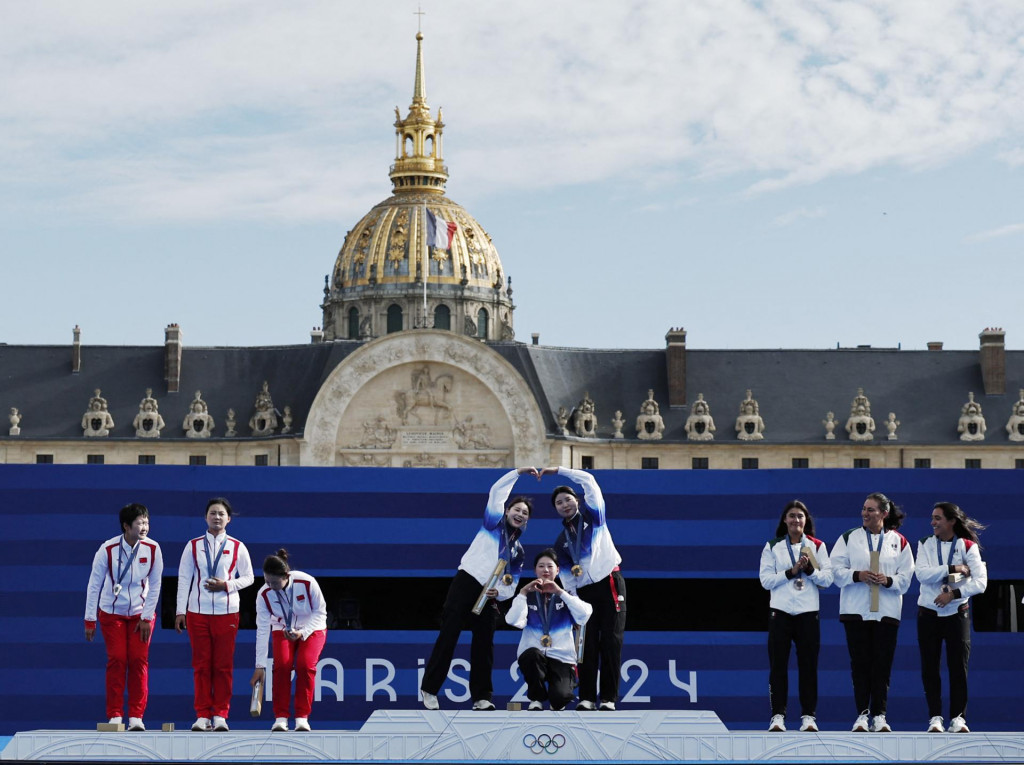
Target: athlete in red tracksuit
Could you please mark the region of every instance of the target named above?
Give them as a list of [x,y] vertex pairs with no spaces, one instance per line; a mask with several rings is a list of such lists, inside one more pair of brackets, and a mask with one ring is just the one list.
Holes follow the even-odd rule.
[[312,706],[317,663],[326,640],[326,608],[322,591],[314,578],[303,572],[289,569],[287,550],[281,549],[263,562],[264,585],[257,595],[256,667],[250,685],[265,681],[268,644],[272,639],[273,661],[273,703],[275,719],[271,731],[287,731],[291,692],[291,672],[295,671],[295,731],[310,731],[308,719]]
[[106,680],[106,711],[111,723],[122,723],[125,685],[127,680],[129,730],[145,731],[143,718],[148,698],[148,652],[161,584],[163,561],[159,545],[149,537],[149,511],[143,504],[133,503],[121,508],[119,519],[123,533],[104,542],[95,554],[88,586],[85,613],[85,639],[93,641],[98,618],[107,653]]
[[192,731],[226,731],[232,691],[233,658],[239,622],[239,591],[251,585],[254,580],[250,557],[244,544],[226,533],[226,527],[233,517],[233,510],[227,499],[215,498],[208,501],[205,516],[208,527],[207,533],[188,542],[183,551],[179,567],[175,627],[178,633],[187,627],[192,653],[192,664],[194,675],[194,703],[197,719],[192,727]]

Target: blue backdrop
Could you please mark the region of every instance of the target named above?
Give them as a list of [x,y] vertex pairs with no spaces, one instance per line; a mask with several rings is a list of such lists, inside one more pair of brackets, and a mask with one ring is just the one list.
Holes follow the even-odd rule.
[[[90,563],[100,542],[118,533],[117,510],[130,501],[144,502],[151,510],[151,535],[163,548],[166,576],[173,576],[185,541],[203,531],[202,513],[209,496],[226,495],[241,513],[229,529],[249,546],[255,565],[280,545],[290,549],[295,567],[321,577],[450,577],[481,521],[487,489],[503,471],[129,466],[0,465],[0,509],[7,542],[0,563],[0,689],[0,735],[35,728],[92,728],[103,716],[103,641],[84,642],[82,619]],[[760,549],[773,532],[783,504],[796,496],[806,502],[817,520],[817,535],[831,545],[842,532],[860,524],[859,509],[866,493],[881,490],[904,507],[909,517],[902,530],[913,545],[931,530],[927,521],[934,501],[952,500],[990,527],[981,537],[991,580],[1024,580],[1022,495],[1024,471],[865,470],[701,471],[594,471],[606,494],[610,528],[621,553],[626,580],[680,579],[664,609],[702,610],[702,588],[685,580],[713,578],[756,579]],[[768,720],[766,635],[759,631],[630,632],[627,627],[620,708],[713,708],[732,729],[763,728]],[[427,630],[333,630],[329,633],[313,720],[318,727],[358,727],[374,708],[415,707],[419,676],[436,634]],[[978,730],[1019,729],[1024,690],[1021,633],[974,632],[969,723]],[[149,724],[172,720],[182,726],[193,719],[188,637],[158,627],[152,640]],[[838,591],[823,594],[819,719],[823,729],[848,729],[854,716],[848,657],[838,615]],[[888,716],[899,730],[922,730],[927,718],[919,674],[914,622],[917,582],[906,597]],[[559,528],[547,497],[558,478],[546,477],[542,483],[522,478],[515,491],[535,495],[537,511],[524,537],[528,558],[553,541]],[[233,728],[266,727],[270,720],[249,721],[246,708],[256,632],[243,629],[237,644]],[[524,699],[514,665],[518,633],[499,631],[496,641],[495,702]],[[442,706],[465,705],[468,643],[461,645]]]

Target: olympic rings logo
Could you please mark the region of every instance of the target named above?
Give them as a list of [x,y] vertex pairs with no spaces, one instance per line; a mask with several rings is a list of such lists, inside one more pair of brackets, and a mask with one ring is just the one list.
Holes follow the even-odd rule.
[[565,745],[566,741],[565,737],[562,733],[557,733],[553,735],[543,733],[539,735],[527,734],[523,739],[523,745],[529,749],[535,754],[540,754],[543,752],[550,754],[554,754]]

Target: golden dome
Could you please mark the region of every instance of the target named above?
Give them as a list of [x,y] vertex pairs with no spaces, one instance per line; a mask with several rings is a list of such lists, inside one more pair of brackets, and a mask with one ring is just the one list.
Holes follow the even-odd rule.
[[[475,219],[461,206],[444,196],[428,192],[400,192],[374,206],[347,235],[337,258],[333,273],[333,289],[338,290],[376,285],[422,284],[426,273],[427,286],[444,284],[491,290],[502,285],[501,259],[489,236]],[[437,218],[456,223],[449,250],[427,246],[427,209]]]
[[[443,161],[443,122],[440,108],[435,119],[427,106],[421,34],[417,34],[417,56],[413,98],[405,119],[395,107],[396,157],[389,171],[394,195],[374,206],[346,236],[324,291],[324,337],[329,340],[339,338],[368,339],[388,332],[427,326],[448,328],[485,339],[509,339],[513,337],[511,288],[504,283],[501,261],[489,235],[465,209],[445,196],[448,173]],[[428,236],[430,215],[449,236],[447,243]]]

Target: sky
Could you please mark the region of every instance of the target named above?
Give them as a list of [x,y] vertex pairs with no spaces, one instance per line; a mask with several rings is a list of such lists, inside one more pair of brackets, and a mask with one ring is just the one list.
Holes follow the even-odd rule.
[[166,324],[179,323],[186,347],[303,344],[321,320],[322,288],[346,234],[373,205],[391,195],[388,167],[394,159],[394,106],[406,113],[412,97],[417,24],[422,22],[428,104],[444,109],[448,196],[466,208],[492,237],[514,289],[516,339],[548,345],[603,348],[660,348],[670,327],[686,327],[689,348],[824,348],[853,346],[976,349],[984,327],[1003,327],[1009,348],[1024,348],[1024,8],[1020,0],[686,0],[592,0],[588,2],[443,0],[402,1],[124,0],[4,2],[0,48],[0,343],[70,344],[76,323],[86,345],[160,345]]

